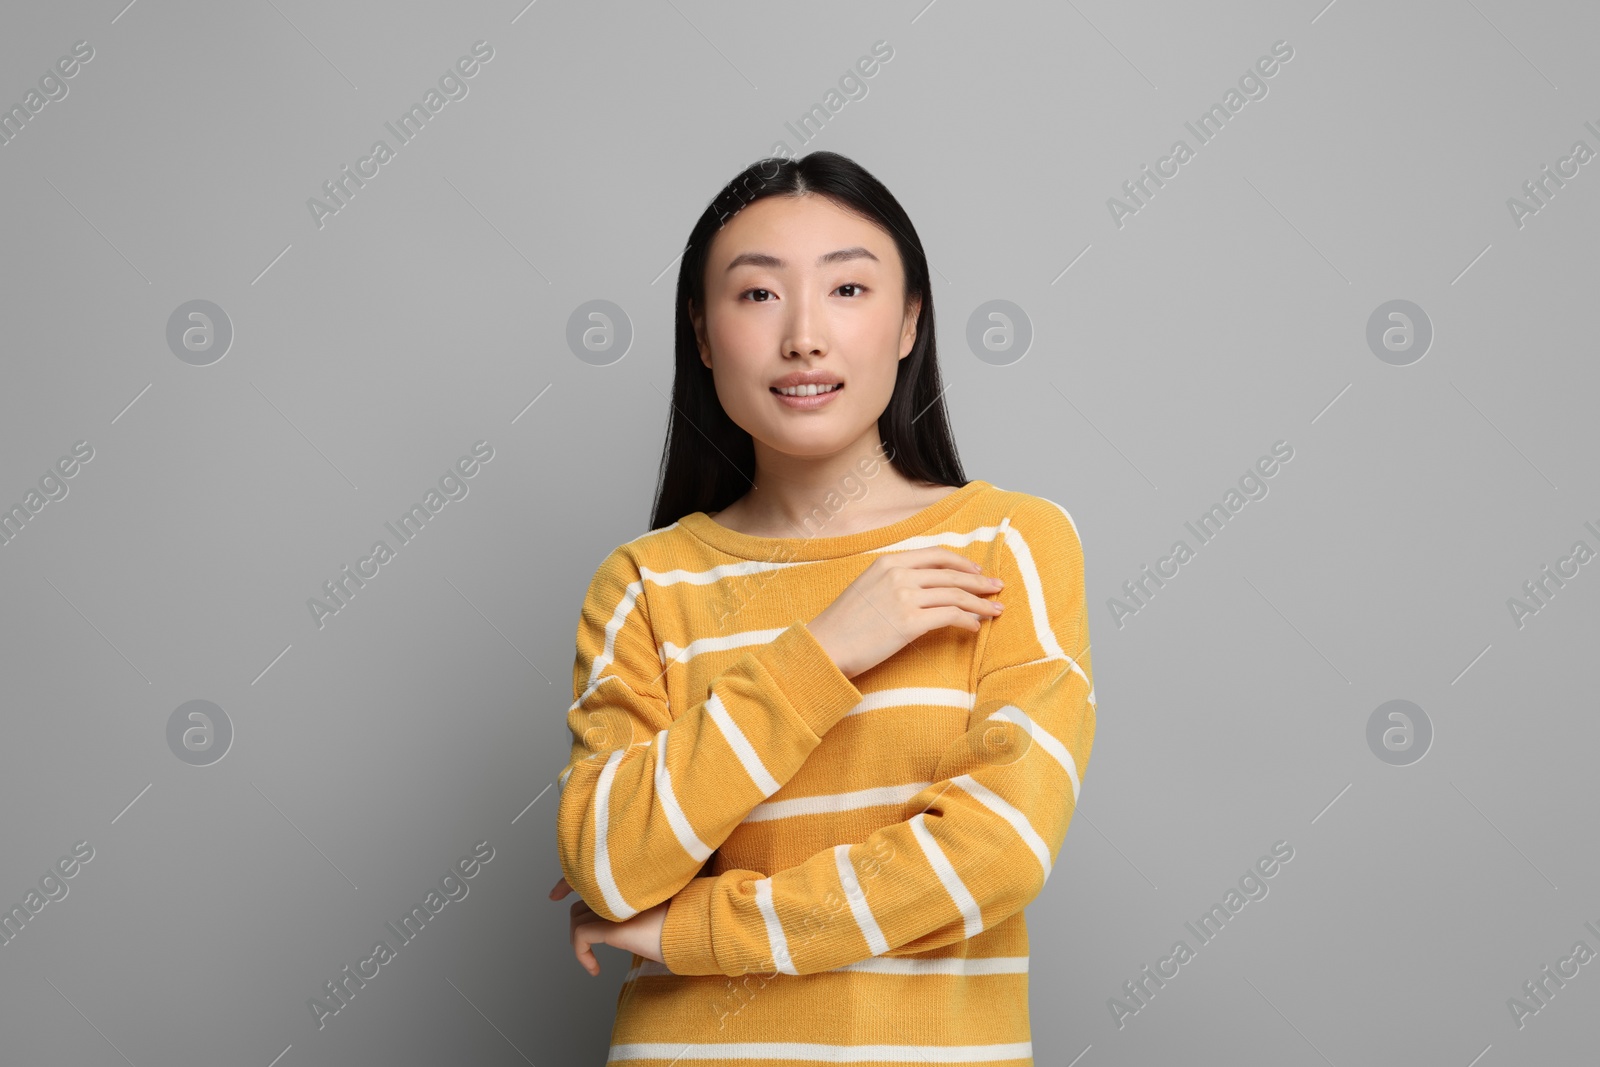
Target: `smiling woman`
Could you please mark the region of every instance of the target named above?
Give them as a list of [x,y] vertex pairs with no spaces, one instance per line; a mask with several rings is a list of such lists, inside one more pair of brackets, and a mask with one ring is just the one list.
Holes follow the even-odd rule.
[[[740,433],[729,433],[731,446],[747,441],[755,462],[747,474],[719,465],[723,483],[737,500],[733,512],[766,527],[794,527],[820,486],[836,482],[841,472],[878,443],[880,415],[891,407],[903,362],[916,353],[926,285],[906,266],[891,234],[861,212],[824,195],[803,193],[760,198],[724,221],[706,245],[703,288],[683,295],[698,360],[710,372],[720,410]],[[949,486],[963,482],[940,404],[926,412],[928,443],[943,447],[928,459],[943,468],[912,472],[922,481]],[[903,504],[919,503],[911,477],[893,479]],[[934,371],[930,337],[916,362]],[[657,509],[656,526],[672,519]],[[735,503],[714,498],[696,505]],[[694,508],[672,505],[677,514]]]
[[[771,1064],[919,1062],[1032,1065],[1025,909],[1057,863],[1090,754],[1095,718],[1080,544],[1073,519],[1055,502],[965,477],[949,432],[938,372],[927,261],[909,218],[878,180],[844,156],[819,151],[797,161],[764,160],[735,178],[700,216],[679,269],[675,386],[652,530],[608,553],[590,582],[577,628],[569,762],[562,774],[556,833],[563,874],[551,898],[575,894],[568,931],[580,965],[598,975],[595,944],[632,953],[611,1036],[609,1063]],[[730,595],[753,580],[754,596]]]

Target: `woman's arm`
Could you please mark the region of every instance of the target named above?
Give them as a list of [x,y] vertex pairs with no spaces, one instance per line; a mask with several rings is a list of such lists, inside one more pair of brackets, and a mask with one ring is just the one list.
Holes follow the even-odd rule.
[[829,729],[864,698],[800,621],[775,632],[770,642],[752,648],[711,681],[707,698],[672,718],[663,681],[663,663],[645,609],[642,576],[625,544],[606,557],[590,582],[577,630],[573,682],[575,700],[566,713],[572,742],[569,764],[562,774],[557,826],[561,864],[566,881],[600,917],[617,923],[668,899],[690,882],[713,852],[749,813],[793,776]]
[[823,849],[797,865],[769,875],[741,869],[693,880],[672,899],[662,933],[663,961],[673,973],[738,975],[760,970],[806,975],[877,956],[921,953],[971,937],[1017,913],[1042,890],[1062,846],[1090,754],[1095,724],[1081,546],[1070,517],[1051,501],[1031,497],[1003,524],[1000,575],[1011,593],[1005,613],[989,622],[969,728],[941,757],[937,780],[909,801],[921,811],[907,820],[882,827],[860,842]]

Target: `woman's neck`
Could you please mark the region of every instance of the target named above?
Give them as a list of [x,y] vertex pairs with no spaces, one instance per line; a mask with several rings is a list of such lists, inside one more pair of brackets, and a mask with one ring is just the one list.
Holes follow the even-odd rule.
[[719,512],[712,513],[719,525],[756,537],[842,536],[888,526],[911,516],[955,490],[953,486],[911,481],[889,464],[880,462],[874,475],[865,477],[852,469],[850,475],[839,479],[807,480],[799,484],[758,471],[755,486],[741,498]]

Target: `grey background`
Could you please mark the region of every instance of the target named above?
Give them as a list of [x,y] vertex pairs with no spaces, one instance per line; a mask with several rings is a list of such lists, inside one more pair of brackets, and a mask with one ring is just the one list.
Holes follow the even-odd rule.
[[[578,604],[600,558],[645,530],[667,412],[676,257],[695,217],[723,182],[778,143],[853,155],[900,197],[930,251],[947,396],[968,474],[1068,507],[1084,542],[1100,722],[1080,809],[1054,877],[1031,907],[1034,1050],[1038,1063],[1548,1064],[1595,1056],[1600,963],[1591,962],[1519,1030],[1506,1001],[1600,926],[1600,867],[1594,849],[1596,562],[1518,628],[1506,601],[1600,523],[1593,336],[1599,163],[1591,162],[1520,229],[1505,202],[1600,123],[1596,9],[1573,3],[924,4],[487,3],[113,2],[7,5],[0,23],[0,102],[9,108],[79,39],[96,54],[0,154],[3,212],[0,503],[9,509],[80,439],[95,458],[1,551],[0,904],[13,905],[80,839],[96,854],[0,954],[0,1059],[9,1064],[602,1063],[625,956],[604,948],[597,980],[571,958],[552,832]],[[319,630],[305,606],[480,439],[496,454],[427,528]],[[480,39],[495,49],[469,86],[320,230],[305,206]],[[480,840],[495,856],[399,957],[319,1031],[307,1005]],[[1295,454],[1221,533],[1120,628],[1107,604],[1281,439]],[[1295,57],[1120,229],[1105,205],[1281,39]],[[194,298],[219,304],[235,331],[227,356],[203,368],[179,360],[165,342],[168,316]],[[223,760],[195,768],[167,747],[168,718],[190,699],[215,701],[235,729]],[[1435,330],[1423,359],[1392,367],[1366,345],[1368,316],[1390,299],[1415,301]],[[1425,759],[1393,767],[1368,748],[1368,718],[1389,699],[1415,701],[1435,731]],[[621,360],[595,367],[567,347],[568,316],[596,298],[624,309],[634,340]],[[1024,309],[1034,334],[1026,356],[997,367],[966,346],[968,317],[996,298]],[[1210,945],[1187,931],[1278,840],[1295,854]],[[788,128],[881,39],[894,56],[805,144]],[[1197,956],[1120,1029],[1107,1003],[1182,937]]]

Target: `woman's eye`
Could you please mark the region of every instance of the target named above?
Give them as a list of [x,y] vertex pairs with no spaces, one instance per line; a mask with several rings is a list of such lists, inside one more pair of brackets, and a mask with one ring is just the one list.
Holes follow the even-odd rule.
[[[770,302],[769,298],[775,295],[771,291],[759,287],[744,290],[740,295],[741,300],[749,298],[749,302]],[[854,290],[846,295],[854,297],[859,295],[866,287],[859,283],[845,283],[834,290]],[[763,299],[753,299],[752,294],[764,294]]]

